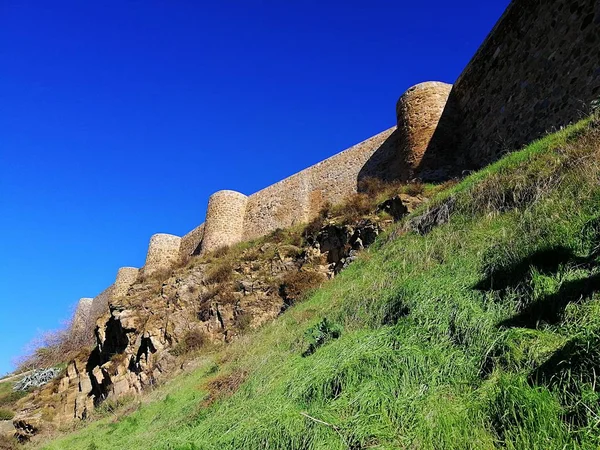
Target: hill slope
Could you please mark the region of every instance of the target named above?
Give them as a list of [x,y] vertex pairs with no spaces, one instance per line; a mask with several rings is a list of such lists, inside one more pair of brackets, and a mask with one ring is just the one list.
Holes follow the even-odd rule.
[[488,448],[597,448],[600,443],[600,391],[595,378],[600,365],[600,237],[600,131],[597,122],[588,120],[537,142],[464,180],[382,237],[342,274],[270,323],[221,350],[200,357],[197,368],[151,393],[144,401],[113,410],[105,407],[106,417],[44,446],[48,449],[239,449]]

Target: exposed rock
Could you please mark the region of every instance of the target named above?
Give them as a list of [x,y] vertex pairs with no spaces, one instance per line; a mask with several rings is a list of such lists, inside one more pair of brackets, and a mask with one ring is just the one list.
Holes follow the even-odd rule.
[[53,368],[43,369],[35,370],[30,373],[24,377],[14,385],[13,390],[18,391],[23,391],[27,390],[31,388],[37,388],[42,386],[49,382],[57,376],[59,375],[61,369]]
[[385,201],[378,206],[378,211],[383,211],[391,215],[395,222],[399,221],[401,219],[409,213],[407,206],[405,206],[400,196],[398,195]]
[[368,219],[363,219],[352,226],[348,225],[338,225],[331,223],[323,227],[312,239],[313,242],[312,247],[321,254],[326,256],[330,271],[334,274],[338,273],[356,258],[357,251],[367,247],[374,243],[382,229],[379,225]]
[[[32,394],[14,422],[19,438],[25,441],[42,427],[42,418],[54,425],[66,424],[76,419],[87,419],[95,407],[107,400],[138,393],[168,377],[172,377],[185,366],[180,357],[190,345],[228,343],[247,328],[254,328],[274,319],[290,304],[289,294],[282,287],[291,274],[304,274],[304,284],[319,283],[332,277],[355,260],[360,250],[373,244],[387,222],[373,216],[350,224],[339,224],[333,217],[301,246],[288,243],[269,242],[243,252],[235,261],[201,257],[191,264],[175,270],[163,281],[141,278],[109,305],[109,311],[98,319],[95,332],[96,346],[87,358],[71,361],[60,378]],[[400,197],[387,203],[394,215],[409,208]],[[223,271],[218,281],[208,276],[216,269]],[[303,294],[299,291],[294,294],[296,300]]]
[[456,198],[451,197],[439,205],[430,209],[422,215],[413,218],[407,222],[406,227],[408,229],[416,232],[422,235],[428,234],[434,227],[447,223],[450,219],[450,217],[456,206]]

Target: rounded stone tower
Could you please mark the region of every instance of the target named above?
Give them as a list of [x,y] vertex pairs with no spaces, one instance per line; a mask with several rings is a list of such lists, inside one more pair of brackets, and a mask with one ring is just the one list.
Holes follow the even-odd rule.
[[71,326],[71,333],[80,333],[87,330],[90,324],[91,320],[91,311],[93,299],[91,298],[81,298],[78,303],[76,310],[74,314]]
[[139,270],[138,268],[130,267],[123,267],[118,270],[115,282],[113,286],[112,293],[113,297],[119,297],[124,296],[127,292],[129,288],[136,280],[138,276]]
[[440,82],[424,82],[410,88],[398,100],[396,107],[400,157],[403,165],[401,179],[411,179],[420,165],[440,120],[452,88],[452,85]]
[[155,273],[166,270],[169,270],[179,262],[179,251],[181,239],[180,237],[168,234],[156,234],[151,237],[147,254],[145,265],[143,269],[145,276],[150,276]]
[[241,241],[243,235],[245,214],[248,200],[247,196],[238,192],[229,190],[223,190],[215,193],[209,198],[207,210],[202,244],[201,253],[206,253],[224,246],[232,245]]

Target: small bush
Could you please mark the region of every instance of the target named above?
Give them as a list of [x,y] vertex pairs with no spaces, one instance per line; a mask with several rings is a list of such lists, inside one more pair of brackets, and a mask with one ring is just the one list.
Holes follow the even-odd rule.
[[305,334],[305,337],[309,344],[306,350],[302,354],[303,358],[312,355],[317,349],[331,340],[340,338],[342,329],[340,325],[330,322],[327,318],[323,318],[317,325],[308,329]]
[[250,328],[250,327],[252,320],[252,316],[250,313],[246,312],[241,312],[235,316],[235,324],[237,328],[241,331],[245,331]]
[[203,401],[203,406],[208,406],[218,400],[231,396],[238,390],[242,383],[246,380],[248,373],[244,371],[235,371],[228,374],[218,376],[205,385],[209,392],[207,398]]
[[175,345],[171,351],[172,354],[176,356],[180,356],[199,349],[205,345],[207,341],[205,334],[198,329],[194,329],[187,332],[184,336],[182,340]]
[[372,198],[365,194],[357,193],[349,197],[347,201],[342,205],[339,208],[336,212],[342,217],[344,222],[354,222],[373,212],[375,208]]
[[419,182],[415,182],[407,185],[404,190],[407,195],[414,196],[422,195],[423,194],[425,190],[425,186],[424,184]]
[[214,250],[210,255],[211,256],[219,259],[225,257],[229,252],[231,248],[229,246],[225,245]]
[[208,284],[212,284],[223,283],[230,280],[233,274],[233,262],[226,260],[228,261],[221,261],[211,268],[206,276],[205,281]]
[[322,273],[310,271],[300,271],[296,272],[288,272],[283,278],[279,290],[281,296],[287,306],[290,306],[302,298],[304,294],[320,285],[326,280],[326,276]]
[[126,405],[130,404],[135,400],[135,396],[131,394],[127,394],[113,399],[108,399],[103,402],[95,409],[95,413],[100,416],[104,416],[112,414],[115,414],[117,410],[118,410]]
[[8,409],[4,408],[0,408],[0,420],[11,420],[14,418],[15,414],[14,412]]

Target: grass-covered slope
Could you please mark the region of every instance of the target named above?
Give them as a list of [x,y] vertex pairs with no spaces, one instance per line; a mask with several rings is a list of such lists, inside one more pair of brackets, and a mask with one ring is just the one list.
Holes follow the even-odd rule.
[[600,298],[595,291],[600,288],[600,131],[589,120],[545,138],[466,179],[432,202],[449,206],[451,220],[425,235],[403,230],[404,223],[385,235],[341,275],[255,333],[247,335],[220,352],[203,356],[196,371],[176,379],[150,394],[144,402],[127,407],[134,412],[111,414],[45,446],[49,449],[239,449],[494,448],[499,447],[528,449],[599,448],[600,439]]

